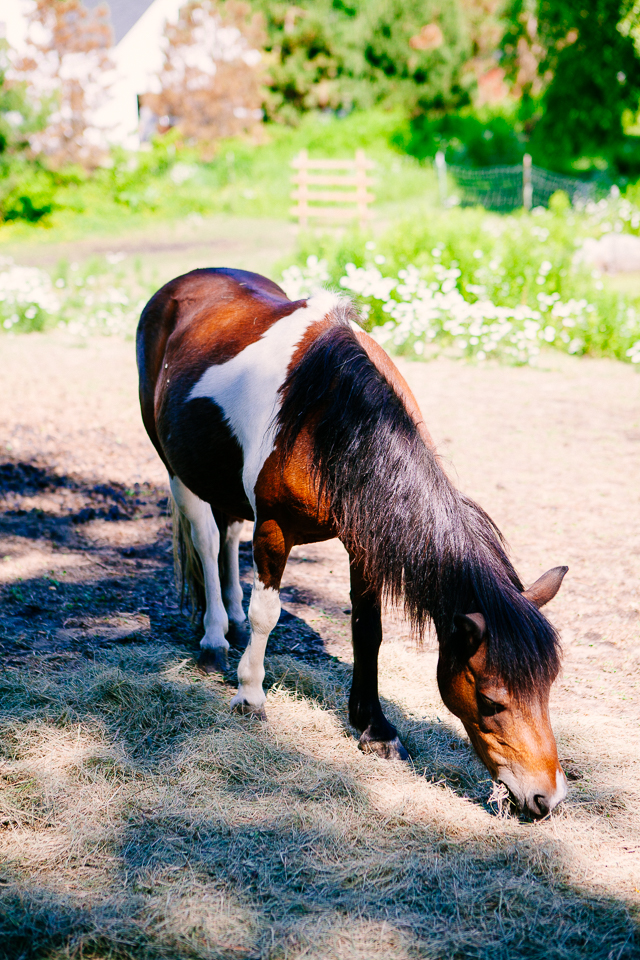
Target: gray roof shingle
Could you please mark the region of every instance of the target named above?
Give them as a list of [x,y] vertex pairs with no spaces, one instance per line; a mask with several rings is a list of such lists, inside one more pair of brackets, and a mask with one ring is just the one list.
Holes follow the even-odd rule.
[[110,11],[111,22],[114,33],[114,41],[116,46],[135,24],[154,0],[84,0],[85,6],[90,9],[94,8],[105,2]]

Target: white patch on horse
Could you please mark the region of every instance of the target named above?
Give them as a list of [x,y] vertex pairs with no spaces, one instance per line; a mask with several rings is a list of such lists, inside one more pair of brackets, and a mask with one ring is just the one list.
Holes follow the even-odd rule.
[[249,620],[251,628],[251,637],[250,642],[241,659],[238,668],[238,676],[239,684],[238,691],[231,701],[231,707],[244,707],[257,712],[261,710],[266,699],[262,684],[265,675],[264,664],[264,657],[269,635],[278,622],[281,608],[278,590],[271,587],[266,587],[259,578],[257,571],[254,566],[254,581],[249,610]]
[[219,576],[218,557],[220,545],[219,531],[209,504],[204,502],[189,490],[175,475],[170,481],[172,495],[178,507],[190,524],[192,541],[202,564],[205,584],[206,606],[204,621],[205,634],[200,643],[202,649],[222,649],[226,652],[230,646],[224,635],[228,632],[228,618],[222,600]]
[[275,437],[272,422],[280,404],[279,390],[284,380],[296,347],[310,325],[321,320],[331,311],[344,304],[344,298],[328,291],[322,291],[308,299],[306,306],[275,322],[258,341],[252,343],[226,363],[214,365],[207,369],[190,392],[188,399],[208,397],[221,408],[232,431],[239,442],[243,452],[243,484],[247,497],[255,512],[255,486],[262,467],[274,447]]
[[549,812],[552,810],[566,798],[568,791],[568,787],[566,778],[563,772],[559,768],[556,772],[556,789],[553,794],[547,800]]

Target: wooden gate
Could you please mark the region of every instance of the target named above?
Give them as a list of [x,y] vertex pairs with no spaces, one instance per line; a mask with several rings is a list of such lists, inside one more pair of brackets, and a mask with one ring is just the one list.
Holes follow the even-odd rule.
[[[299,202],[290,212],[298,218],[302,227],[307,227],[309,218],[316,217],[339,220],[358,220],[360,226],[364,227],[371,214],[368,206],[375,198],[367,189],[373,182],[366,172],[376,165],[366,157],[363,150],[356,150],[355,159],[310,159],[306,150],[302,150],[293,160],[291,165],[298,171],[292,179],[297,186],[290,196]],[[310,190],[316,186],[340,187],[340,190]],[[342,204],[341,206],[317,206],[323,203]],[[341,174],[334,171],[346,170]],[[309,171],[324,171],[319,173]]]

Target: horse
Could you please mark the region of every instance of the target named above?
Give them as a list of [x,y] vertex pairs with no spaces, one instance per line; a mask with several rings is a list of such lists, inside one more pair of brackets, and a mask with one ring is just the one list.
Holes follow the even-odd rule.
[[168,471],[185,576],[204,613],[199,665],[207,673],[225,670],[230,637],[246,630],[237,558],[242,521],[253,521],[253,584],[248,614],[250,637],[240,660],[232,709],[265,719],[264,656],[268,639],[280,616],[279,587],[292,546],[339,537],[349,554],[353,673],[347,713],[363,750],[391,759],[409,759],[397,731],[384,714],[378,695],[378,653],[382,639],[381,610],[385,601],[401,602],[417,638],[432,623],[439,647],[437,679],[443,702],[462,722],[477,753],[494,779],[504,784],[519,810],[536,819],[548,815],[566,796],[567,788],[549,718],[549,692],[560,666],[559,636],[539,609],[557,594],[568,567],[553,567],[526,590],[509,560],[501,533],[483,509],[456,488],[445,471],[413,394],[389,356],[361,327],[352,302],[327,289],[293,302],[272,280],[240,269],[197,269],[166,284],[147,302],[138,324],[137,343],[141,412],[146,431]]

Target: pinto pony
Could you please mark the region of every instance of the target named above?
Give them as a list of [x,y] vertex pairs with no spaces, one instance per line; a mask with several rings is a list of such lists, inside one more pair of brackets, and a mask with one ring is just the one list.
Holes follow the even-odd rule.
[[461,719],[477,752],[494,778],[503,782],[521,809],[536,817],[544,816],[566,797],[566,780],[560,767],[548,712],[549,690],[560,668],[557,633],[538,609],[557,593],[567,567],[553,568],[525,591],[508,558],[498,529],[482,509],[456,489],[443,470],[414,396],[389,357],[358,325],[351,303],[328,291],[292,302],[276,284],[254,273],[228,269],[200,269],[167,283],[146,305],[138,326],[137,347],[142,415],[147,432],[167,468],[186,548],[198,553],[206,603],[199,664],[206,672],[225,668],[229,628],[244,629],[237,551],[242,520],[253,520],[254,583],[249,608],[250,640],[238,667],[239,686],[231,707],[264,717],[263,664],[267,640],[280,615],[279,587],[291,546],[340,537],[350,556],[354,668],[349,704],[349,721],[360,733],[360,748],[391,758],[408,758],[406,751],[379,704],[377,672],[383,600],[400,600],[417,635],[432,621],[439,641],[438,684],[446,706]]

